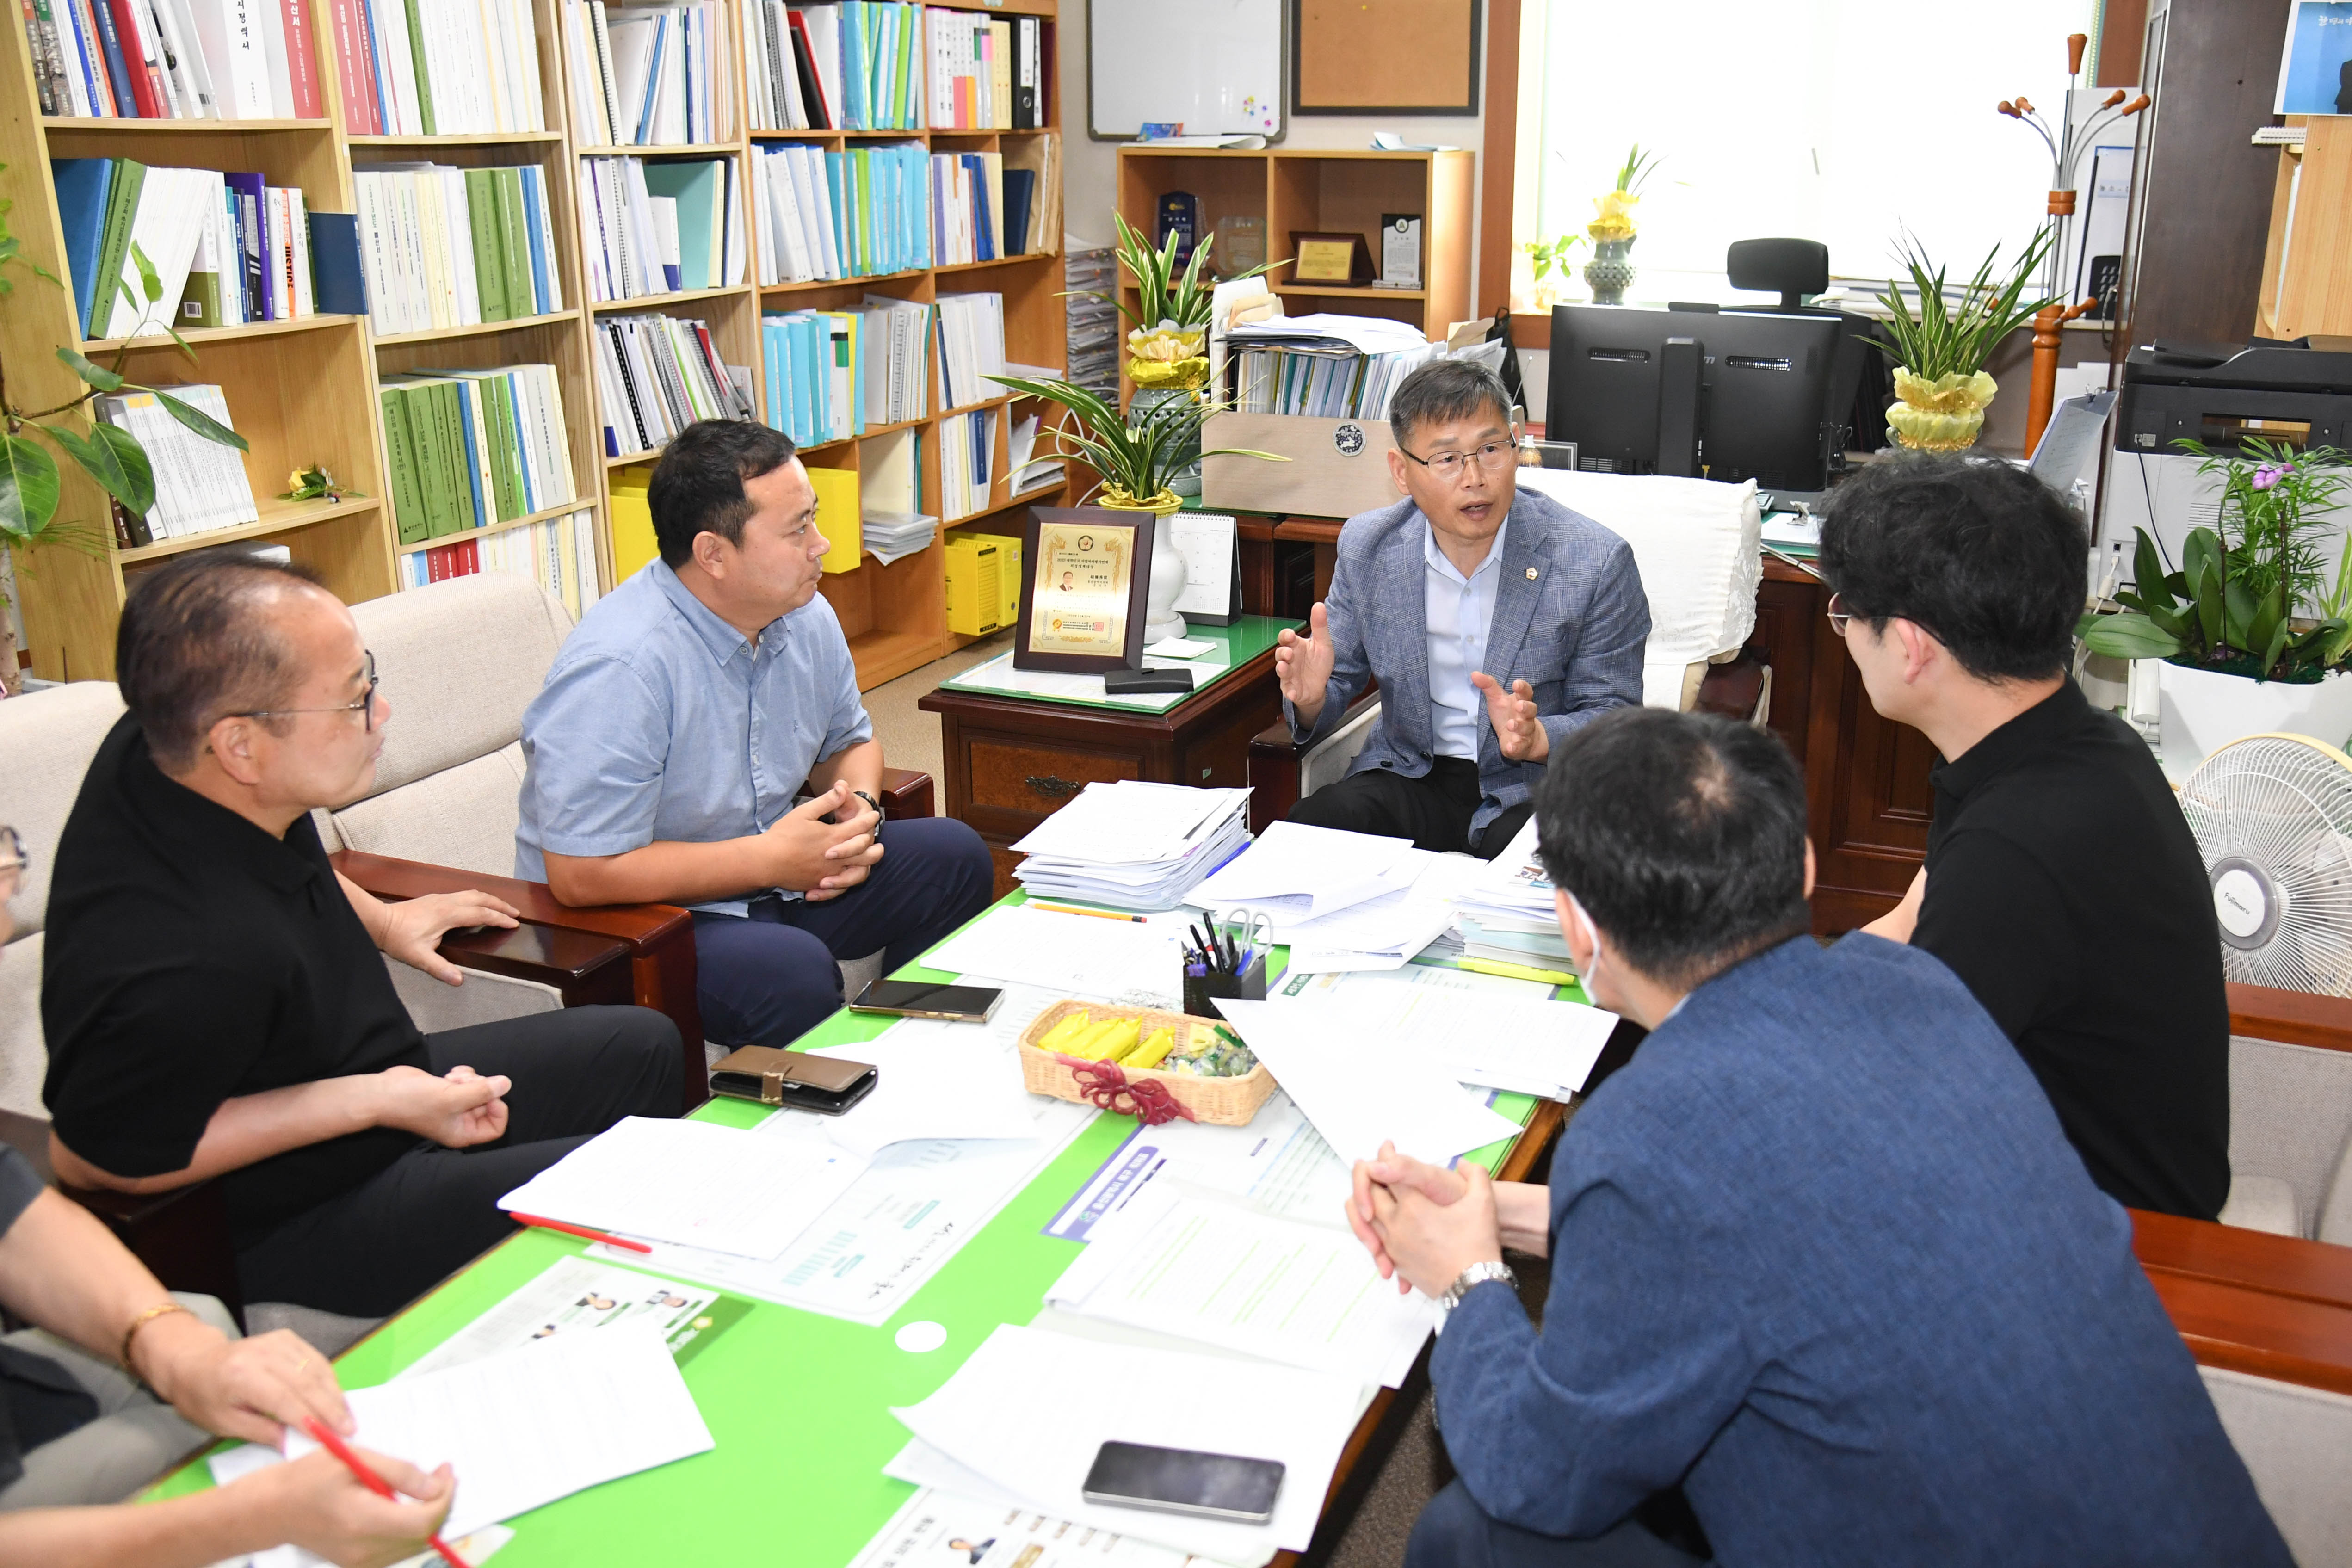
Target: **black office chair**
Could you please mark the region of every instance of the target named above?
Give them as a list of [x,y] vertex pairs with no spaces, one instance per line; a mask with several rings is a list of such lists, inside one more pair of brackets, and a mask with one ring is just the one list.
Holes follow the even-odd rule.
[[1811,315],[1846,315],[1855,329],[1846,339],[1832,387],[1829,407],[1844,412],[1825,455],[1832,473],[1843,468],[1843,452],[1849,444],[1858,450],[1874,450],[1885,446],[1883,409],[1893,395],[1890,363],[1862,341],[1883,332],[1874,320],[1803,304],[1804,296],[1824,293],[1829,285],[1828,249],[1821,241],[1780,237],[1737,241],[1727,247],[1726,269],[1731,287],[1738,289],[1773,292],[1780,296],[1778,305],[1740,306],[1732,308]]
[[1779,293],[1779,311],[1814,313],[1805,308],[1802,296],[1822,294],[1828,289],[1828,250],[1822,242],[1799,238],[1755,238],[1731,243],[1727,253],[1727,272],[1732,289]]

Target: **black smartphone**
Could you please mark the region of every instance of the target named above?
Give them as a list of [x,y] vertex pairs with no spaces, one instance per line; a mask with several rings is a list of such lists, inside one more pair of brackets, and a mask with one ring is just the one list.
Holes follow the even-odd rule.
[[985,1022],[1000,1004],[1003,994],[999,988],[929,982],[877,979],[846,1005],[853,1011],[895,1016],[975,1022]]
[[1093,1503],[1254,1523],[1269,1521],[1286,1468],[1280,1461],[1155,1447],[1114,1440],[1103,1443],[1081,1489],[1084,1500]]

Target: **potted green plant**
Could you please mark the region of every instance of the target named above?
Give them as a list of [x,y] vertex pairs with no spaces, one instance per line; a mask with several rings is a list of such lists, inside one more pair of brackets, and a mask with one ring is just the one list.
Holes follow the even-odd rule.
[[1594,246],[1594,257],[1584,265],[1583,275],[1597,304],[1620,305],[1635,275],[1629,259],[1631,247],[1638,233],[1633,210],[1649,176],[1654,173],[1660,160],[1655,153],[1646,153],[1634,142],[1618,174],[1612,189],[1595,199],[1596,217],[1585,229]]
[[[93,418],[89,405],[96,397],[125,389],[152,393],[174,420],[205,438],[246,451],[247,441],[200,410],[160,390],[126,380],[129,348],[117,351],[112,370],[100,366],[69,346],[60,346],[54,354],[81,383],[78,394],[49,407],[26,410],[8,394],[7,365],[0,363],[0,552],[18,572],[33,573],[35,552],[43,548],[68,548],[97,557],[105,554],[106,535],[89,524],[58,517],[62,479],[57,461],[33,437],[44,437],[125,509],[142,515],[155,504],[153,466],[138,439],[127,430]],[[116,286],[141,317],[130,336],[166,333],[193,365],[196,353],[173,327],[158,273],[135,242],[129,250],[142,286],[137,293],[122,279]],[[14,201],[0,197],[0,301],[13,296],[16,282],[7,268],[20,262],[48,285],[64,289],[62,280],[20,254],[21,245],[6,221]],[[13,694],[21,683],[9,599],[0,594],[0,695]]]
[[1548,242],[1524,241],[1520,248],[1530,259],[1533,276],[1532,306],[1538,314],[1549,312],[1557,301],[1557,288],[1549,280],[1555,267],[1565,283],[1572,275],[1569,252],[1585,242],[1585,237],[1579,234],[1564,234]]
[[2027,281],[2046,259],[2053,231],[2045,227],[2027,245],[2004,280],[1994,282],[2000,247],[1997,244],[1952,300],[1948,294],[1946,268],[1930,263],[1916,242],[1906,237],[1899,247],[1919,304],[1914,316],[1899,285],[1892,279],[1879,297],[1890,313],[1885,327],[1893,342],[1866,338],[1894,361],[1896,403],[1887,410],[1887,423],[1899,445],[1917,449],[1955,450],[1973,446],[1998,386],[1983,366],[2001,341],[2054,300],[2021,300]]
[[2086,616],[2080,632],[2090,650],[2126,658],[2158,658],[2164,749],[2173,758],[2199,757],[2240,736],[2285,729],[2340,745],[2352,731],[2352,679],[2345,669],[2352,647],[2352,541],[2348,541],[2331,589],[2326,587],[2317,538],[2334,524],[2352,458],[2332,447],[2304,451],[2250,437],[2242,456],[2221,457],[2192,439],[2175,444],[2205,459],[2200,471],[2221,484],[2215,526],[2191,529],[2174,571],[2147,531],[2137,531],[2134,588],[2116,594],[2122,614]]

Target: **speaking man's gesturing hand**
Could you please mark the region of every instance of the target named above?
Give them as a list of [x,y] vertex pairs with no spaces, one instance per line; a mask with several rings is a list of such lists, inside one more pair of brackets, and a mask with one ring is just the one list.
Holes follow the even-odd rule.
[[1292,705],[1302,723],[1313,724],[1321,710],[1335,662],[1325,605],[1319,601],[1311,605],[1308,635],[1303,637],[1288,627],[1278,634],[1276,654],[1276,674],[1282,694]]

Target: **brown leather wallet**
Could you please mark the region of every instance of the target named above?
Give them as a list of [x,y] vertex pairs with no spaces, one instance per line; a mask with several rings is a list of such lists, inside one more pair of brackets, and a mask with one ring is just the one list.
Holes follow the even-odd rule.
[[870,1064],[773,1047],[743,1046],[711,1067],[709,1081],[711,1092],[774,1106],[789,1106],[826,1114],[841,1114],[868,1095],[878,1082],[878,1069]]

